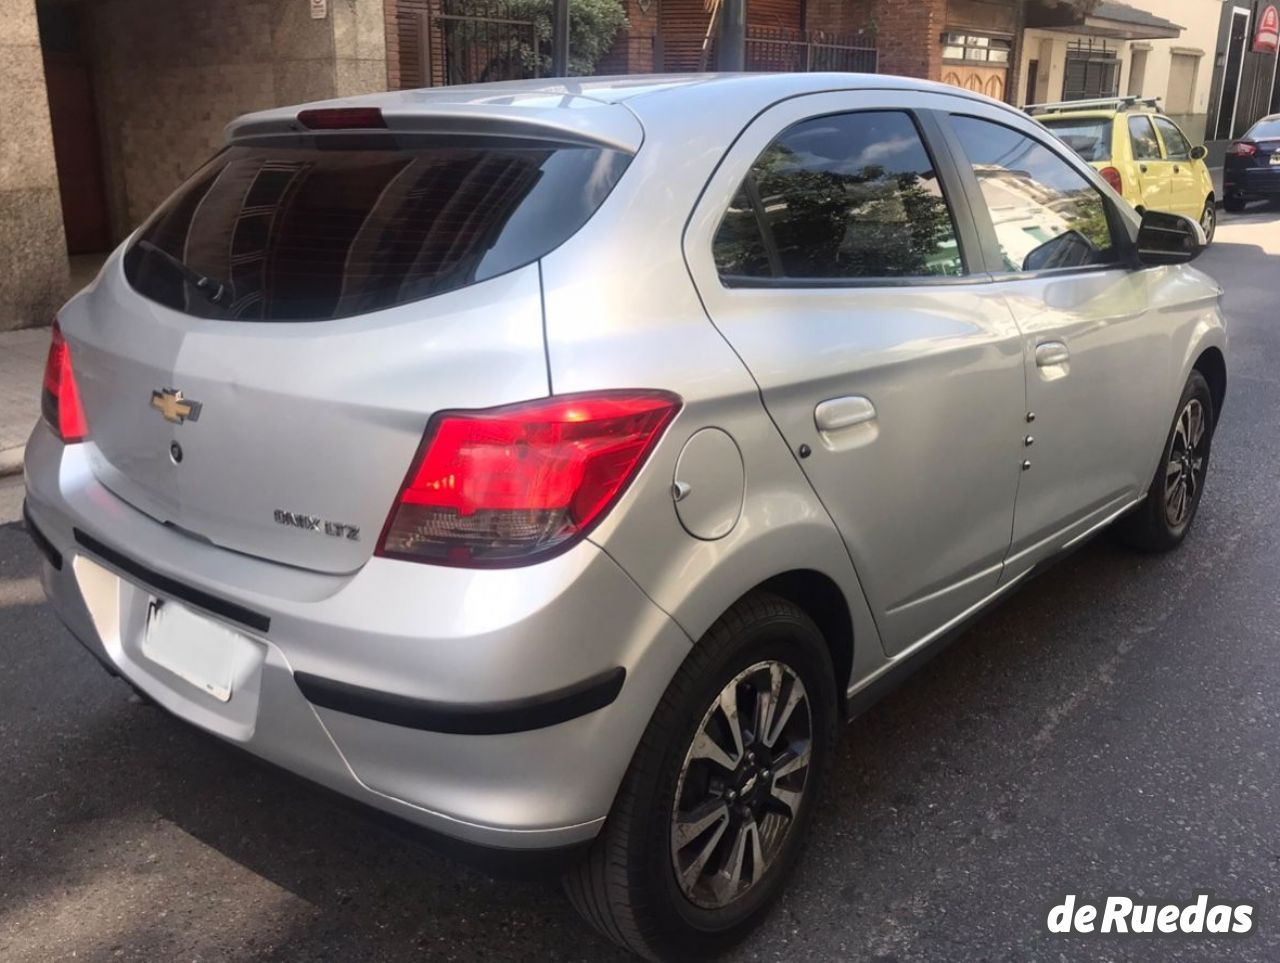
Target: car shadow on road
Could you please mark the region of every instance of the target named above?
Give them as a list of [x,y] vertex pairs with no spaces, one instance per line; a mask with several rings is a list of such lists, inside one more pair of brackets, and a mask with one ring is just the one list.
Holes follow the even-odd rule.
[[[580,959],[603,960],[624,958],[577,920],[553,880],[497,880],[437,853],[417,837],[278,770],[272,769],[148,706],[132,704],[119,683],[91,709],[65,721],[73,731],[49,732],[36,740],[28,768],[45,773],[49,832],[63,840],[34,861],[17,860],[8,910],[25,918],[76,874],[84,848],[116,860],[131,826],[168,824],[232,862],[179,900],[210,900],[225,886],[245,885],[243,869],[283,890],[285,906],[272,905],[269,934],[244,943],[236,931],[192,935],[178,946],[219,946],[218,955],[239,958],[421,959],[425,958]],[[1045,707],[1083,689],[1105,643],[1084,623],[1100,585],[1124,585],[1147,563],[1100,541],[1072,557],[971,627],[956,643],[845,731],[810,851],[791,890],[765,925],[764,933],[785,934],[812,894],[836,892],[850,914],[840,925],[875,925],[893,908],[859,881],[880,874],[902,849],[942,844],[925,839],[921,821],[943,800],[971,792],[994,733],[1040,731]],[[146,905],[111,940],[131,956],[173,951],[175,920]],[[991,784],[988,798],[967,807],[976,836],[988,831],[988,809],[1004,820],[1008,785]],[[78,676],[97,666],[67,638]],[[1039,751],[1033,740],[1006,747],[1008,755],[1030,759]],[[160,852],[156,860],[199,858],[179,843],[181,857]],[[105,689],[113,685],[104,677],[84,684]],[[15,615],[0,609],[0,629]]]

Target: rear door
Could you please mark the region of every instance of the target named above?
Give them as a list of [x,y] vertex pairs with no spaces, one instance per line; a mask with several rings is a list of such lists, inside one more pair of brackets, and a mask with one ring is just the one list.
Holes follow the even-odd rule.
[[107,267],[101,282],[63,314],[89,416],[93,468],[106,487],[157,519],[219,546],[306,568],[336,572],[354,571],[368,558],[432,413],[443,408],[482,408],[548,394],[537,259],[574,232],[599,205],[627,165],[626,152],[587,143],[481,136],[401,134],[283,137],[266,144],[231,146],[186,183]]
[[1143,206],[1151,210],[1175,212],[1178,201],[1174,188],[1173,163],[1165,159],[1150,116],[1142,113],[1127,116],[1126,121],[1133,161],[1138,173]]
[[974,175],[975,213],[981,230],[995,242],[1000,269],[993,286],[1006,300],[1022,332],[1026,382],[1025,467],[1018,493],[1011,550],[1004,577],[1011,580],[1082,533],[1126,508],[1145,491],[1163,429],[1171,351],[1168,319],[1161,313],[1160,288],[1164,272],[1131,270],[1127,262],[1128,237],[1084,167],[1058,144],[1006,111],[975,105],[948,118],[958,153],[967,158]]
[[969,263],[978,244],[962,191],[926,147],[931,114],[952,101],[940,95],[861,91],[815,95],[786,101],[761,114],[730,148],[694,213],[684,242],[687,259],[708,313],[754,375],[772,418],[844,537],[890,655],[942,628],[995,590],[1009,539],[1020,461],[1024,390],[1020,338],[1005,303],[987,292],[986,277]]

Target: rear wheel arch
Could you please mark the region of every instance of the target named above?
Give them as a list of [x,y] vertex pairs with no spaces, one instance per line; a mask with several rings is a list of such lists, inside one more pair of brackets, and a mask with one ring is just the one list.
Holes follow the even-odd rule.
[[1225,398],[1227,378],[1224,354],[1219,348],[1211,346],[1202,351],[1192,366],[1194,370],[1199,371],[1208,383],[1213,404],[1213,417],[1215,426],[1220,415]]
[[750,589],[742,598],[761,591],[776,595],[794,604],[813,620],[826,641],[833,668],[840,711],[846,712],[846,695],[852,672],[855,641],[852,612],[842,589],[827,574],[811,569],[795,569],[772,576]]

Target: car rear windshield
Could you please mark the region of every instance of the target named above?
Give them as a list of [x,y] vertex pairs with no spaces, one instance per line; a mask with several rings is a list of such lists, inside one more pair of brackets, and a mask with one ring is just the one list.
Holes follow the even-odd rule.
[[348,136],[337,150],[318,139],[309,146],[231,146],[191,177],[152,217],[126,255],[123,266],[129,283],[146,298],[199,317],[253,321],[299,321],[332,319],[388,308],[476,283],[533,262],[561,244],[590,218],[624,171],[630,156],[608,148],[525,140],[433,135],[404,142],[370,138],[369,145],[352,146]]
[[1109,160],[1111,156],[1112,119],[1107,118],[1090,119],[1056,120],[1048,119],[1043,121],[1045,126],[1085,160],[1092,162]]
[[1262,120],[1253,126],[1246,134],[1246,138],[1255,141],[1259,140],[1280,139],[1280,119]]

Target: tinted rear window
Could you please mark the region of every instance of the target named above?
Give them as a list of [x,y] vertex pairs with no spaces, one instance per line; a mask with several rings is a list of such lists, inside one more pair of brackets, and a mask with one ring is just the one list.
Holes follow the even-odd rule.
[[1113,122],[1109,119],[1054,120],[1043,120],[1045,126],[1085,160],[1092,162],[1109,160],[1111,156],[1111,142]]
[[1280,119],[1274,120],[1265,120],[1259,122],[1246,133],[1246,138],[1253,140],[1280,139]]
[[[389,308],[482,281],[537,260],[567,239],[592,215],[624,171],[630,155],[603,148],[527,141],[436,136],[397,148],[382,140],[367,148],[232,146],[208,163],[156,212],[124,259],[127,279],[139,293],[172,308],[201,317],[269,321],[325,320]],[[216,304],[165,253],[181,263],[226,289]]]

